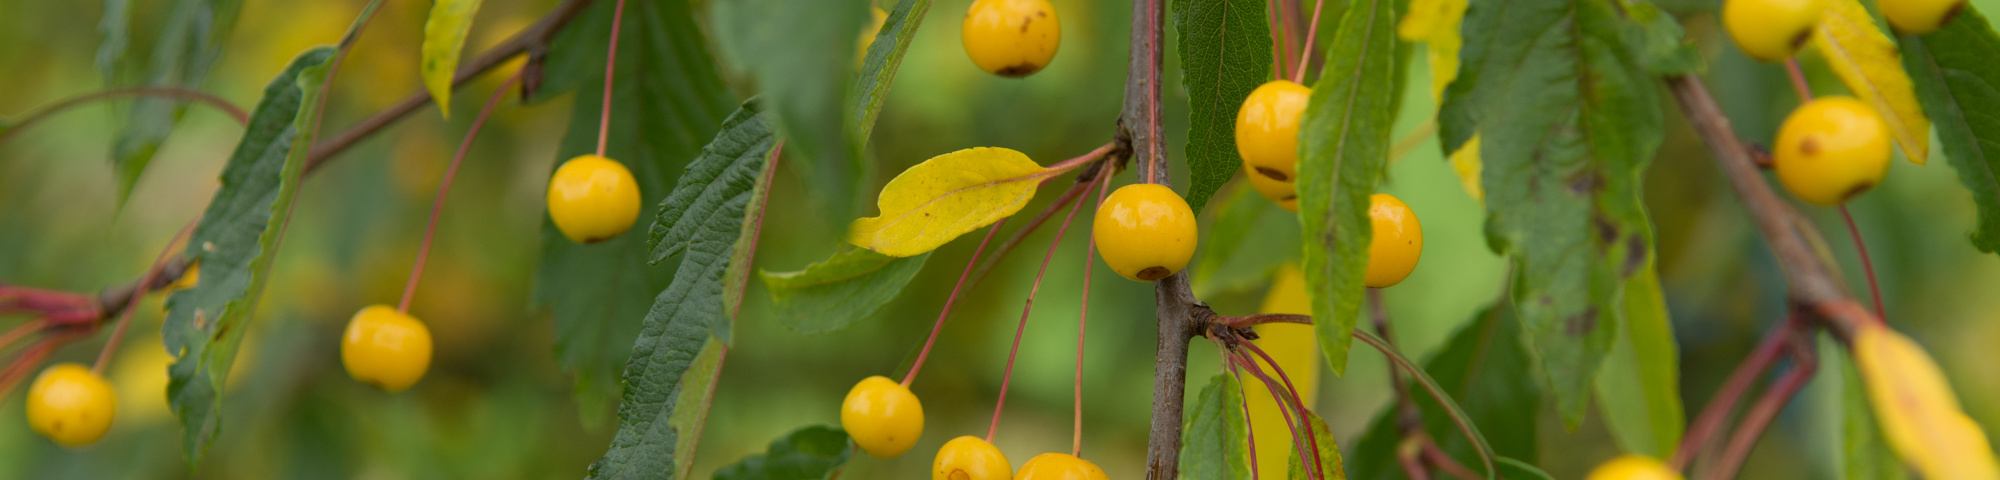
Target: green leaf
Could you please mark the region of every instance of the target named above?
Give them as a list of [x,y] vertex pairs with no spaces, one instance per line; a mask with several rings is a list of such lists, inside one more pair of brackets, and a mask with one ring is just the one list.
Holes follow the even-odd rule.
[[858,140],[859,126],[847,120],[857,45],[870,9],[862,0],[825,0],[803,3],[792,0],[734,0],[711,3],[713,29],[721,52],[756,82],[760,98],[787,140],[788,149],[800,160],[789,163],[805,182],[817,205],[825,206],[825,216],[840,222],[853,218],[865,172]]
[[[628,3],[614,88],[607,154],[627,166],[638,181],[643,201],[651,202],[663,197],[686,162],[696,156],[734,104],[716,69],[685,0]],[[554,351],[559,367],[575,377],[574,391],[581,415],[588,423],[603,422],[622,388],[619,378],[653,297],[668,286],[674,272],[669,268],[648,268],[647,244],[643,234],[629,233],[601,243],[583,246],[568,240],[545,219],[542,237],[542,259],[536,273],[533,302],[550,310],[555,332]],[[557,163],[595,150],[603,89],[603,63],[614,2],[596,2],[557,35],[549,51],[549,78],[538,95],[574,91],[570,127],[558,150]]]
[[826,426],[814,426],[795,431],[771,443],[765,454],[746,457],[741,462],[718,469],[713,477],[717,480],[810,480],[831,479],[852,454],[848,435],[838,428]]
[[1188,191],[1188,200],[1194,212],[1199,213],[1217,190],[1232,178],[1241,167],[1242,160],[1235,144],[1235,122],[1238,111],[1249,94],[1272,76],[1272,40],[1266,18],[1266,0],[1174,0],[1173,5],[1184,87],[1189,98],[1190,124],[1185,150],[1192,183]]
[[827,260],[809,265],[804,270],[789,272],[759,271],[760,276],[771,296],[780,323],[795,332],[808,335],[828,333],[841,330],[873,314],[882,306],[895,298],[921,269],[930,253],[909,257],[891,257],[865,249],[853,249],[835,254]]
[[1653,251],[1640,192],[1640,178],[1661,140],[1663,96],[1646,49],[1627,41],[1643,25],[1620,16],[1617,0],[1524,0],[1502,4],[1477,3],[1468,12],[1462,74],[1448,89],[1440,119],[1446,151],[1456,150],[1475,130],[1481,134],[1482,179],[1488,215],[1486,229],[1489,246],[1513,259],[1513,303],[1553,392],[1565,424],[1574,429],[1586,414],[1594,381],[1615,341],[1624,312],[1622,297],[1624,287]]
[[1942,29],[1924,36],[1902,36],[1900,44],[1905,67],[1911,77],[1925,114],[1932,119],[1946,155],[1961,183],[1971,192],[1978,210],[1978,225],[1970,237],[1972,243],[1983,252],[2000,253],[2000,119],[1990,115],[2000,108],[2000,40],[1985,17],[1969,4],[1961,13]]
[[[661,203],[661,209],[649,231],[649,243],[653,246],[649,262],[656,263],[688,251],[704,242],[710,242],[723,221],[733,221],[739,238],[755,233],[752,227],[742,226],[747,205],[738,202],[756,188],[776,140],[768,115],[761,114],[753,100],[745,104],[722,123],[722,130],[681,175],[676,186]],[[731,343],[732,317],[712,318],[708,328],[726,344]],[[748,279],[744,276],[725,275],[725,278]],[[732,300],[740,300],[741,291],[736,291]],[[740,281],[730,287],[740,289]],[[747,275],[747,270],[741,270],[738,275]]]
[[[156,24],[141,30],[158,32],[158,36],[145,43],[154,47],[143,69],[146,73],[138,85],[149,87],[198,88],[219,58],[225,42],[242,8],[242,0],[177,0]],[[118,202],[122,205],[157,150],[162,145],[185,110],[187,104],[183,100],[144,98],[132,102],[124,123],[115,136],[112,148],[112,161],[117,179]],[[105,48],[99,50],[99,66],[114,66],[123,63],[123,34],[108,39]],[[104,29],[129,29],[129,24],[111,25],[114,19],[107,16]]]
[[161,331],[165,346],[177,359],[169,369],[168,400],[182,422],[184,453],[190,464],[197,462],[220,428],[221,392],[266,282],[289,216],[318,118],[317,103],[334,48],[319,47],[303,53],[266,86],[243,137],[222,170],[220,184],[187,244],[183,256],[199,259],[201,280],[195,287],[175,292],[167,302],[168,314]]
[[1625,28],[1625,42],[1639,52],[1642,66],[1658,76],[1695,73],[1703,68],[1703,61],[1699,51],[1673,16],[1665,13],[1652,4],[1641,1],[1620,0],[1620,7],[1636,28]]
[[[1441,350],[1424,363],[1424,368],[1442,389],[1463,407],[1462,412],[1486,435],[1493,451],[1503,457],[1537,459],[1536,431],[1541,402],[1541,388],[1533,376],[1531,355],[1522,343],[1520,328],[1508,307],[1500,305],[1486,308],[1472,322],[1456,331]],[[1395,456],[1402,437],[1397,429],[1396,406],[1392,403],[1377,414],[1349,457],[1349,479],[1360,480],[1403,478]],[[1467,441],[1454,425],[1443,405],[1436,402],[1421,388],[1414,385],[1408,391],[1422,413],[1424,430],[1444,451],[1463,462],[1477,457],[1477,446]]]
[[914,38],[917,30],[931,5],[933,0],[901,0],[892,9],[864,57],[857,86],[860,99],[850,112],[849,120],[857,127],[855,142],[859,145],[865,145],[868,141],[881,109],[886,101],[889,89]]
[[1312,297],[1312,313],[1324,353],[1336,374],[1343,374],[1361,300],[1371,228],[1367,211],[1371,194],[1382,176],[1395,115],[1394,98],[1397,91],[1395,17],[1393,0],[1354,0],[1344,14],[1328,51],[1320,80],[1315,84],[1302,126],[1298,189],[1304,251],[1303,268]]
[[1265,199],[1245,182],[1222,193],[1211,220],[1202,223],[1207,227],[1198,247],[1196,265],[1190,282],[1197,298],[1211,298],[1224,292],[1244,291],[1265,286],[1270,282],[1272,272],[1287,262],[1296,262],[1301,254],[1299,223],[1296,215]]
[[424,38],[421,48],[421,75],[424,83],[444,116],[448,118],[452,88],[452,79],[456,72],[461,52],[482,0],[434,0],[424,30]]
[[[1309,420],[1308,425],[1318,447],[1319,460],[1325,480],[1342,480],[1347,478],[1343,470],[1343,461],[1337,444],[1324,420],[1310,410],[1304,413]],[[1289,478],[1293,480],[1307,480],[1311,478],[1304,461],[1295,448],[1289,459]]]
[[1502,457],[1497,460],[1497,464],[1501,477],[1510,480],[1556,480],[1552,476],[1533,465],[1513,458]]
[[[1837,392],[1839,423],[1838,438],[1840,478],[1851,480],[1903,480],[1910,477],[1909,472],[1879,429],[1864,382],[1845,349],[1828,337],[1821,336],[1817,343],[1822,372],[1815,383],[1828,384],[1823,387]],[[1963,17],[1951,23],[1963,21]],[[1827,375],[1836,371],[1838,375]]]
[[126,51],[130,47],[131,13],[130,2],[126,0],[104,0],[102,14],[99,24],[99,30],[102,40],[95,57],[95,62],[105,80],[106,85],[118,85],[126,59]]
[[1606,424],[1624,451],[1669,459],[1680,441],[1685,427],[1685,418],[1679,390],[1679,359],[1670,320],[1653,262],[1649,260],[1644,268],[1627,283],[1624,302],[1625,325],[1597,381],[1597,393]]
[[1245,405],[1240,383],[1229,374],[1217,374],[1200,392],[1191,408],[1185,410],[1178,468],[1183,479],[1192,480],[1236,480],[1250,477],[1250,451],[1247,444]]

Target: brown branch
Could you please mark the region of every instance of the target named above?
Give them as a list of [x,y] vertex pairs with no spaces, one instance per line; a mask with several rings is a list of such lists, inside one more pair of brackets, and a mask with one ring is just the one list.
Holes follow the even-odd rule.
[[164,87],[137,87],[102,91],[66,99],[32,111],[0,133],[0,145],[28,127],[65,110],[97,101],[126,97],[150,97],[169,98],[190,101],[210,106],[229,116],[240,124],[247,125],[249,116],[242,108],[218,96],[196,90]]
[[1162,15],[1165,0],[1134,0],[1127,79],[1123,105],[1118,123],[1117,139],[1132,158],[1141,162],[1136,167],[1142,182],[1170,185],[1163,146],[1161,87],[1163,40]]

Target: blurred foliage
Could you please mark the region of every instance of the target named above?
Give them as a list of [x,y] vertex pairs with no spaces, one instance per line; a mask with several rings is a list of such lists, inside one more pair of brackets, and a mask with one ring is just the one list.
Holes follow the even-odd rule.
[[[575,478],[606,449],[612,435],[610,412],[584,419],[554,358],[551,317],[526,302],[539,254],[543,190],[568,118],[571,99],[503,104],[461,170],[414,313],[429,323],[438,344],[431,372],[410,392],[385,394],[348,379],[337,360],[337,332],[359,307],[396,299],[416,252],[437,182],[471,118],[422,111],[356,147],[305,182],[283,251],[221,403],[231,418],[201,464],[191,471],[180,460],[179,429],[166,409],[159,301],[148,299],[109,374],[121,393],[119,419],[103,443],[78,452],[58,449],[26,428],[18,391],[0,398],[0,478]],[[123,112],[106,103],[56,117],[0,147],[0,280],[41,287],[89,291],[134,279],[173,234],[202,210],[241,127],[209,109],[189,109],[120,208],[117,177],[107,159]],[[1104,1],[1063,2],[1064,46],[1049,68],[1023,81],[989,76],[963,57],[956,21],[970,0],[937,0],[913,44],[864,155],[874,166],[868,192],[922,159],[976,145],[1013,148],[1044,164],[1083,153],[1111,138],[1123,88],[1129,3]],[[806,425],[836,423],[841,394],[863,376],[895,373],[915,352],[976,242],[960,240],[941,248],[898,299],[852,328],[814,337],[781,327],[759,282],[751,284],[694,469],[697,479],[766,449],[769,441]],[[1702,145],[1677,114],[1668,113],[1664,142],[1646,175],[1646,204],[1658,238],[1658,268],[1681,351],[1683,400],[1697,410],[1762,332],[1783,314],[1783,277]],[[1886,185],[1852,203],[1880,273],[1890,322],[1931,350],[1973,419],[1991,430],[2000,425],[2000,363],[1984,356],[2000,338],[2000,321],[1984,292],[2000,289],[2000,262],[1969,244],[1976,209],[1946,162],[1895,162]],[[1425,359],[1500,292],[1506,266],[1487,248],[1481,204],[1465,193],[1432,139],[1390,165],[1383,187],[1422,214],[1428,250],[1410,279],[1384,294],[1406,354]],[[1018,312],[1051,231],[1044,229],[963,299],[914,389],[927,406],[928,432],[911,454],[892,460],[854,458],[843,478],[918,478],[944,440],[986,427]],[[1091,286],[1093,319],[1084,362],[1084,451],[1116,479],[1142,472],[1153,341],[1152,287],[1100,273]],[[997,447],[1017,460],[1068,447],[1075,323],[1087,235],[1068,235],[1058,250],[1026,333]],[[94,63],[101,10],[98,2],[0,2],[0,115],[106,88]],[[247,0],[225,53],[201,87],[245,107],[285,62],[309,46],[334,42],[365,2],[360,0]],[[419,89],[419,48],[428,2],[388,2],[337,78],[326,124],[336,130]],[[1659,4],[1682,21],[1708,61],[1704,76],[1746,140],[1768,142],[1793,99],[1780,66],[1751,62],[1727,43],[1710,0],[1671,0]],[[1744,470],[1746,478],[1829,478],[1840,472],[1840,398],[1808,395],[1782,416]],[[777,177],[757,266],[775,271],[798,270],[833,253],[841,231],[789,170]],[[1315,407],[1343,446],[1351,446],[1390,396],[1383,358],[1364,348],[1353,353],[1346,376],[1325,379]],[[1562,428],[1545,399],[1537,451],[1565,453],[1527,460],[1559,478],[1575,478],[1616,450],[1595,412],[1573,433]],[[554,0],[487,0],[479,11],[467,47],[481,50],[533,22]],[[1203,298],[1225,315],[1255,312],[1265,283],[1232,276],[1205,289]],[[1866,289],[1836,211],[1807,207],[1855,290]],[[1409,88],[1393,136],[1416,130],[1437,107],[1425,88]],[[456,111],[473,111],[505,73],[476,81],[453,97]],[[1214,348],[1197,341],[1187,378],[1207,378],[1218,372]],[[1844,90],[1822,60],[1801,57],[1817,90]],[[102,334],[57,352],[56,361],[89,361],[103,344]],[[1169,113],[1187,111],[1178,75],[1165,75]],[[1182,146],[1186,115],[1169,114],[1167,145]],[[150,32],[134,32],[130,52],[151,51]],[[747,77],[728,78],[738,99],[755,89]],[[1428,82],[1425,66],[1415,62],[1408,81]],[[1045,192],[1023,210],[1038,211],[1056,196]],[[1188,173],[1176,162],[1174,176],[1184,190]],[[2000,0],[1974,0],[1994,12]]]

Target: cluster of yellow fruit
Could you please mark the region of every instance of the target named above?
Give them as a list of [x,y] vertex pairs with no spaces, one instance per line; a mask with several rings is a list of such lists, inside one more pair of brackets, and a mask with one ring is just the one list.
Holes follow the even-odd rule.
[[[871,456],[885,459],[899,456],[908,451],[921,436],[924,424],[922,407],[917,397],[906,387],[883,376],[871,376],[852,387],[842,404],[841,424],[859,448]],[[960,436],[949,441],[938,452],[933,463],[933,480],[1108,480],[1106,474],[1093,463],[1072,455],[1060,453],[1045,453],[1032,458],[1016,473],[1003,453],[987,441],[973,436]]]

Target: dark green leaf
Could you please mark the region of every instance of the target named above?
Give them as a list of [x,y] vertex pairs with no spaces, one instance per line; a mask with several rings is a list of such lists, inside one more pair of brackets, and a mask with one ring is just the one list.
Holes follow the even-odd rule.
[[1625,30],[1625,42],[1640,54],[1641,64],[1649,71],[1657,75],[1670,75],[1694,73],[1703,68],[1703,61],[1699,51],[1673,16],[1665,13],[1652,4],[1641,1],[1620,0],[1623,13],[1634,23]]
[[771,296],[779,322],[797,333],[810,335],[837,331],[871,315],[882,306],[895,298],[920,270],[930,252],[911,257],[891,257],[864,249],[853,249],[835,254],[824,261],[812,264],[800,271],[786,272],[759,271],[760,276]]
[[99,24],[99,30],[102,40],[95,58],[95,62],[108,85],[118,84],[123,65],[126,61],[125,54],[130,45],[131,15],[130,2],[126,0],[103,0],[103,11]]
[[1504,3],[1475,3],[1467,13],[1461,75],[1447,90],[1440,121],[1447,152],[1460,147],[1474,130],[1481,132],[1482,181],[1488,214],[1486,229],[1489,246],[1513,259],[1513,302],[1556,398],[1564,423],[1574,429],[1586,413],[1595,379],[1614,342],[1625,311],[1621,299],[1625,287],[1652,252],[1648,221],[1640,199],[1640,178],[1662,138],[1662,94],[1647,51],[1626,41],[1641,24],[1620,16],[1615,0],[1523,0]]
[[[1342,458],[1337,444],[1324,420],[1310,410],[1304,413],[1309,420],[1308,425],[1317,445],[1321,472],[1324,480],[1342,480],[1346,478],[1343,468]],[[1289,459],[1289,478],[1293,480],[1307,480],[1312,478],[1306,467],[1307,465],[1295,448]]]
[[[220,56],[224,43],[235,23],[242,6],[242,0],[177,0],[152,30],[160,35],[148,42],[155,47],[144,69],[146,73],[140,85],[150,87],[198,88]],[[153,98],[144,98],[132,103],[125,123],[115,137],[112,150],[112,160],[118,183],[118,200],[123,204],[154,154],[170,133],[174,124],[185,111],[185,101]],[[120,63],[124,48],[122,34],[115,38],[107,37],[107,43],[99,52],[99,66],[114,66]],[[111,25],[114,19],[107,15],[103,29],[129,29],[129,24]]]
[[1679,360],[1669,316],[1653,265],[1649,263],[1627,283],[1624,302],[1625,325],[1597,381],[1597,392],[1607,426],[1624,451],[1668,459],[1680,440],[1685,426],[1685,418],[1679,390]]
[[1304,251],[1303,268],[1312,297],[1312,314],[1325,355],[1337,375],[1344,373],[1353,330],[1364,290],[1364,279],[1371,228],[1368,215],[1369,199],[1383,173],[1395,115],[1394,92],[1398,91],[1395,59],[1397,22],[1392,0],[1357,0],[1351,3],[1335,31],[1320,78],[1315,86],[1299,133],[1302,153],[1297,180]]
[[840,223],[852,218],[865,172],[857,139],[860,126],[848,121],[847,113],[854,79],[858,41],[870,8],[861,0],[823,0],[803,3],[792,0],[731,0],[712,3],[714,29],[721,52],[757,82],[759,95],[798,161],[790,162],[829,217]]
[[747,457],[738,463],[716,470],[714,480],[817,480],[831,478],[852,454],[848,435],[839,429],[825,426],[803,428],[772,442],[765,454]]
[[1185,150],[1191,178],[1188,199],[1193,211],[1199,214],[1214,193],[1233,177],[1241,167],[1242,160],[1235,144],[1234,129],[1238,110],[1251,91],[1270,79],[1273,60],[1265,0],[1174,0],[1173,5],[1184,87],[1189,98],[1190,126]]
[[1966,5],[1961,13],[1942,29],[1924,36],[1903,35],[1901,43],[1903,62],[1912,79],[1925,114],[1932,119],[1949,162],[1958,173],[1959,180],[1972,194],[1978,209],[1978,226],[1971,236],[1972,243],[1983,252],[2000,253],[2000,118],[1991,115],[2000,109],[2000,41],[1986,19],[1972,5]]
[[[734,103],[717,72],[685,0],[628,3],[622,35],[606,154],[630,168],[639,184],[643,202],[664,198],[685,163],[696,156]],[[618,379],[653,297],[668,286],[673,274],[670,268],[649,268],[645,235],[629,233],[598,244],[580,245],[568,240],[545,219],[543,228],[542,259],[536,275],[534,301],[551,310],[556,336],[555,351],[559,366],[576,377],[575,393],[584,419],[599,422],[622,388]],[[550,95],[571,89],[575,94],[570,125],[559,151],[558,162],[594,151],[603,92],[603,63],[614,2],[596,2],[559,34],[550,49],[550,77],[539,94]]]
[[1497,462],[1501,477],[1510,480],[1555,480],[1552,476],[1533,465],[1513,458],[1501,457]]
[[866,144],[901,63],[922,21],[931,5],[933,0],[901,0],[890,11],[881,29],[876,35],[863,61],[858,84],[859,101],[851,111],[849,121],[855,124],[857,129],[856,144]]
[[161,331],[165,346],[177,359],[169,370],[168,399],[182,422],[184,453],[191,464],[198,461],[220,427],[221,394],[223,387],[268,276],[268,272],[282,238],[318,118],[317,103],[334,48],[321,47],[305,51],[266,87],[243,137],[221,173],[220,184],[188,242],[183,256],[200,259],[201,282],[192,288],[174,293],[167,302],[168,314]]
[[1197,298],[1212,298],[1221,292],[1241,291],[1264,286],[1269,283],[1272,272],[1287,262],[1296,262],[1301,253],[1298,217],[1265,199],[1246,183],[1241,183],[1222,194],[1211,220],[1203,223],[1208,227],[1201,239],[1191,283]]
[[[1438,353],[1424,363],[1424,368],[1481,431],[1499,456],[1537,459],[1536,436],[1537,416],[1541,403],[1541,389],[1532,374],[1532,358],[1521,342],[1519,326],[1505,305],[1486,308],[1474,321],[1457,331]],[[1403,478],[1395,456],[1401,437],[1396,425],[1396,408],[1393,403],[1377,414],[1349,457],[1350,479],[1361,480]],[[1464,463],[1476,458],[1475,447],[1458,431],[1444,409],[1422,389],[1412,385],[1409,392],[1422,413],[1425,432],[1446,452]]]
[[1181,451],[1179,457],[1179,470],[1182,478],[1190,480],[1234,480],[1250,478],[1250,451],[1247,444],[1246,418],[1245,405],[1240,383],[1229,374],[1218,374],[1204,387],[1184,414]]

